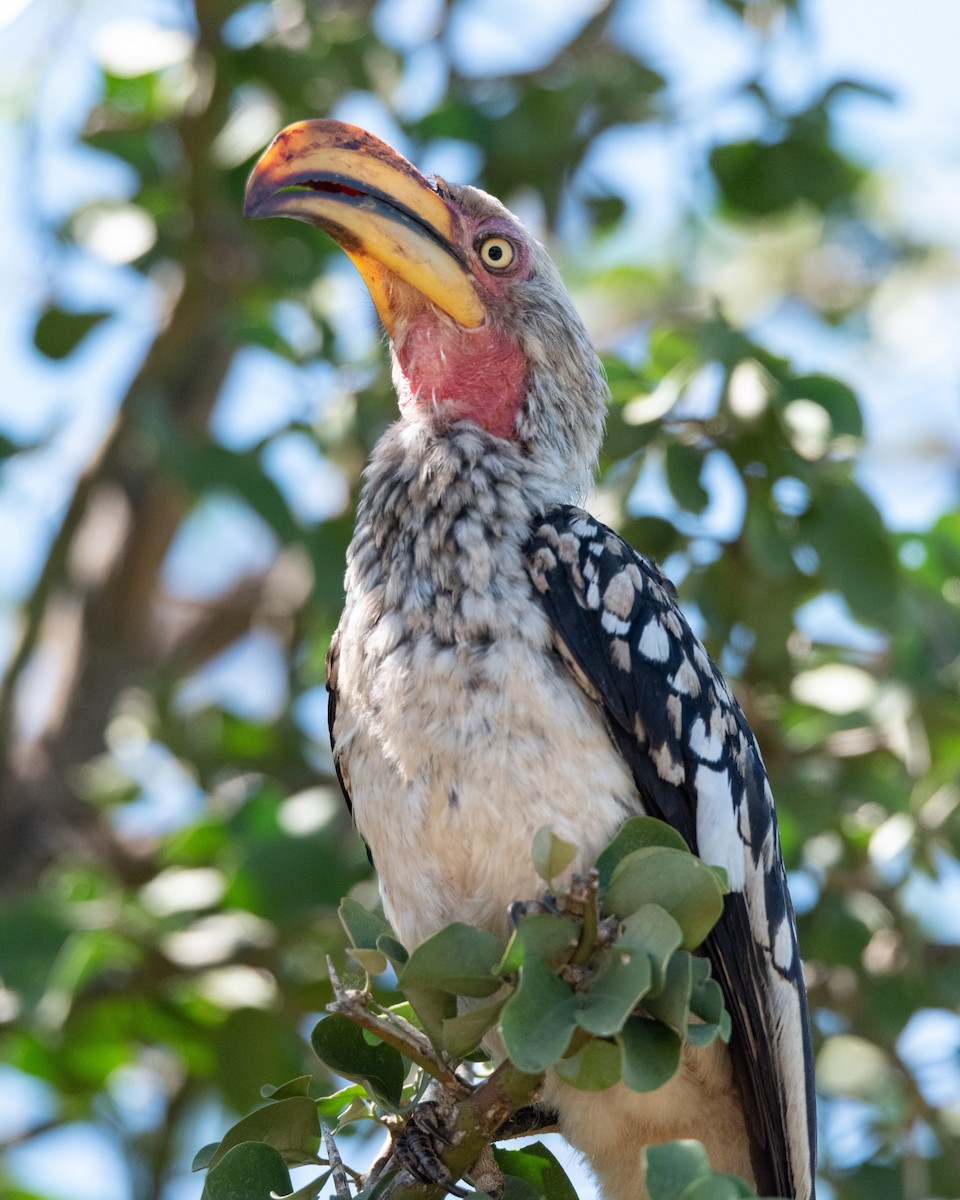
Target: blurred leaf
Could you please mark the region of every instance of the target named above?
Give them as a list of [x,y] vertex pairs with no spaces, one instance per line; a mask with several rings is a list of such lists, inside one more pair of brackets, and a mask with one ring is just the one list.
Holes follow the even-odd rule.
[[231,1012],[208,1037],[215,1051],[219,1078],[227,1099],[236,1110],[242,1111],[258,1100],[264,1080],[271,1078],[292,1078],[302,1072],[306,1055],[300,1037],[277,1012],[251,1008],[241,1008]]
[[38,1002],[47,985],[50,968],[71,932],[62,907],[50,895],[39,894],[17,897],[5,901],[0,907],[0,959],[4,984],[22,994],[26,1003],[32,1006]]
[[798,519],[800,532],[816,552],[828,583],[840,590],[855,615],[868,622],[888,625],[894,622],[897,610],[899,590],[896,567],[891,540],[874,505],[860,489],[848,483],[825,481],[812,499],[809,511]]
[[709,494],[700,481],[703,470],[704,462],[702,455],[693,448],[678,442],[670,442],[666,449],[665,460],[666,478],[671,491],[679,506],[684,510],[698,514],[703,512],[709,502]]
[[54,360],[62,360],[72,353],[92,329],[112,315],[111,311],[101,310],[85,313],[69,312],[49,305],[38,318],[33,335],[34,346],[42,355]]
[[841,381],[826,375],[809,375],[792,379],[784,389],[784,399],[809,399],[821,406],[829,414],[833,436],[845,436],[859,439],[863,434],[863,422],[859,403],[853,390]]
[[830,145],[819,130],[801,122],[795,122],[782,142],[765,142],[755,139],[717,146],[710,153],[709,162],[724,202],[735,215],[766,216],[788,208],[800,201],[805,201],[820,210],[828,209],[838,201],[850,196],[862,180],[863,174]]
[[534,866],[539,876],[549,884],[569,867],[576,856],[577,850],[576,846],[556,836],[551,827],[547,826],[538,830],[534,838],[532,852]]

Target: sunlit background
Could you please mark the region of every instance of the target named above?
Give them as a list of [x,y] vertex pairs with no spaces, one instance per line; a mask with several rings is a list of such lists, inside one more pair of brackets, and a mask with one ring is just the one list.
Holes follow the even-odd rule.
[[[210,151],[213,171],[240,173],[291,116],[328,115],[366,126],[433,171],[464,182],[497,179],[497,165],[455,121],[410,133],[442,103],[452,80],[508,82],[485,117],[511,139],[511,79],[542,70],[602,11],[607,38],[667,81],[637,113],[598,132],[553,200],[531,180],[503,198],[555,246],[599,347],[639,370],[648,354],[650,323],[718,305],[727,321],[803,375],[837,376],[857,392],[866,429],[853,472],[894,536],[904,569],[926,562],[923,535],[956,507],[960,458],[960,10],[952,0],[814,0],[801,6],[692,0],[629,0],[612,6],[589,0],[383,0],[369,9],[375,41],[364,49],[371,88],[326,86],[323,70],[303,72],[303,112],[290,113],[269,82],[240,67]],[[178,148],[162,121],[205,103],[213,66],[197,56],[192,5],[171,0],[0,0],[0,264],[0,664],[22,659],[26,607],[38,593],[76,496],[109,439],[123,398],[181,298],[185,273],[158,238],[170,220],[158,176],[151,205],[130,162],[95,145],[105,97],[151,111],[151,169],[178,171]],[[357,395],[382,380],[382,349],[372,307],[348,262],[327,256],[316,278],[269,309],[277,347],[242,331],[208,419],[213,443],[246,465],[233,482],[226,459],[218,485],[200,490],[185,461],[180,481],[195,497],[162,558],[167,634],[253,577],[262,581],[257,620],[164,687],[181,722],[215,711],[254,730],[284,721],[324,786],[304,785],[279,808],[290,838],[339,820],[325,746],[326,702],[318,667],[309,686],[291,685],[289,629],[315,584],[335,600],[343,558],[324,572],[264,514],[271,503],[301,530],[320,530],[348,511],[358,455],[327,452],[357,417]],[[0,1068],[0,1142],[10,1179],[29,1195],[77,1200],[188,1200],[203,1186],[187,1169],[193,1152],[229,1124],[229,1101],[192,1094],[159,1192],[151,1191],[129,1149],[166,1119],[169,1075],[181,1069],[159,1040],[111,1072],[96,1104],[57,1094],[54,1075],[18,1050],[15,1065]],[[929,1159],[960,1120],[960,1017],[930,998],[893,1039],[896,1062],[840,1015],[820,1021],[824,1159],[842,1175],[883,1145],[870,1097],[900,1071],[914,1079],[889,1103],[913,1106],[911,1161]],[[796,610],[796,636],[842,648],[835,660],[801,662],[789,685],[792,701],[838,721],[821,725],[848,756],[885,744],[916,780],[930,769],[930,747],[911,696],[882,675],[891,633],[855,615],[838,589],[826,589]],[[258,964],[232,962],[233,949],[272,935],[237,903],[220,912],[228,880],[190,852],[183,865],[170,853],[138,893],[151,920],[170,923],[163,951],[175,965],[203,969],[206,1000],[226,1010],[278,1006],[276,979]],[[859,218],[839,221],[828,205],[800,204],[753,215],[726,212],[708,163],[713,147],[771,135],[833,85],[830,134],[844,168],[858,171]],[[111,828],[134,846],[196,827],[214,793],[184,753],[154,734],[149,702],[129,693],[106,727],[104,752],[85,768],[86,789],[125,797],[108,811]],[[919,828],[945,830],[959,797],[946,783],[901,807],[880,796],[862,831],[872,871],[935,946],[960,945],[960,870],[943,846],[919,864],[910,855]],[[705,456],[706,504],[692,516],[679,505],[661,455],[638,464],[628,492],[630,514],[670,521],[689,541],[666,565],[679,578],[735,539],[743,525],[748,492],[727,455]],[[59,594],[18,671],[6,752],[36,742],[55,724],[77,667],[79,588]],[[625,404],[624,427],[640,429],[659,416],[695,423],[714,412],[724,369],[712,362],[668,374]],[[306,0],[225,5],[218,69],[258,45],[306,46]],[[811,912],[844,850],[837,830],[806,831],[791,874],[799,913]],[[106,571],[126,518],[104,499],[69,550],[84,580]],[[837,447],[825,408],[801,395],[784,410],[785,435],[810,463]],[[728,404],[746,422],[768,403],[764,373],[746,363],[735,371]],[[38,989],[39,1027],[53,1035],[69,1006],[69,965],[60,958],[60,976]],[[894,933],[862,887],[859,902],[875,956],[895,954]],[[880,1197],[942,1195],[919,1167]],[[17,1023],[23,1002],[0,961],[0,1021]],[[782,481],[783,512],[805,507],[804,483]],[[737,674],[751,650],[732,638],[722,663]],[[274,490],[252,503],[243,488],[255,470]],[[606,477],[593,506],[608,516],[618,503]],[[944,580],[943,601],[960,605],[960,577]],[[169,918],[210,911],[190,925]]]

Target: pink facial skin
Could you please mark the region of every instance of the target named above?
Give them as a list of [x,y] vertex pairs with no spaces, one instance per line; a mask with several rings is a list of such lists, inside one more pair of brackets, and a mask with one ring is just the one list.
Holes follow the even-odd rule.
[[[514,336],[491,317],[477,329],[464,328],[412,290],[406,295],[404,328],[394,340],[398,370],[397,387],[402,415],[430,419],[446,425],[464,419],[474,422],[493,435],[509,439],[515,437],[516,417],[525,395],[527,368],[524,352]],[[513,282],[528,277],[531,262],[521,234],[505,221],[488,221],[464,235],[463,244],[475,285],[489,313],[495,314]],[[511,244],[515,255],[509,266],[498,269],[485,264],[479,252],[490,238],[503,239]]]

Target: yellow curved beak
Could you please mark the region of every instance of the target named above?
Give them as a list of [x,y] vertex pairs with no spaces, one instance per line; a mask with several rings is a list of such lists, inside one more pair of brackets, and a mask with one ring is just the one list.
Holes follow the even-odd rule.
[[486,314],[457,241],[461,225],[458,214],[411,164],[381,140],[359,128],[331,120],[307,120],[289,126],[280,132],[253,169],[245,191],[244,214],[249,217],[288,216],[306,221],[328,232],[358,267],[389,333],[395,324],[396,289],[391,287],[391,277],[400,278],[466,328],[482,326]]

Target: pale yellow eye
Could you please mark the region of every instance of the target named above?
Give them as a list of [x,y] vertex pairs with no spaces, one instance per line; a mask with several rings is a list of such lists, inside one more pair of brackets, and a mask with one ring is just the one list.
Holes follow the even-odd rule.
[[505,238],[498,236],[492,236],[484,239],[479,248],[479,255],[485,266],[493,270],[503,270],[511,266],[515,258],[515,251],[513,245]]

